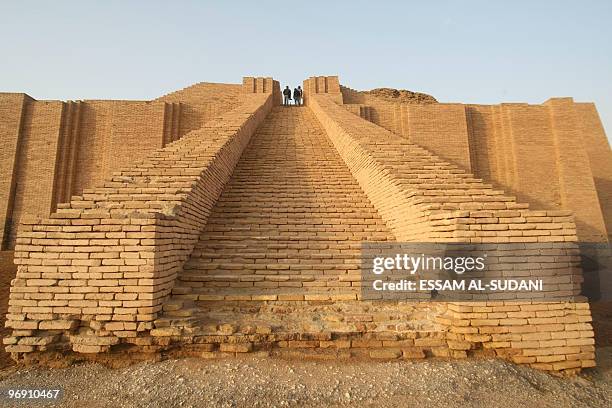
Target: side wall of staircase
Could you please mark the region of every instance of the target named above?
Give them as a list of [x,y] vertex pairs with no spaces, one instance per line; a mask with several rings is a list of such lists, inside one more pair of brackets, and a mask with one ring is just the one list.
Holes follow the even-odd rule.
[[399,242],[461,242],[487,245],[490,251],[504,255],[496,257],[498,264],[487,266],[502,275],[502,271],[522,271],[518,276],[537,278],[546,275],[545,282],[554,288],[540,301],[507,300],[449,303],[446,322],[449,331],[447,341],[455,357],[465,356],[467,350],[483,348],[495,356],[506,358],[541,369],[554,371],[578,369],[594,365],[594,336],[589,305],[584,297],[576,296],[572,302],[553,300],[567,295],[578,295],[582,279],[576,232],[571,210],[534,211],[470,174],[396,135],[355,115],[337,103],[337,96],[320,93],[309,96],[309,105],[361,187]]
[[254,93],[245,96],[245,102],[239,107],[212,120],[131,167],[115,173],[100,187],[86,191],[61,207],[47,219],[30,219],[25,221],[18,235],[15,256],[18,272],[12,283],[6,326],[13,329],[13,335],[5,340],[6,352],[21,353],[47,350],[52,343],[64,343],[77,352],[101,352],[120,342],[137,342],[139,333],[148,331],[172,288],[176,275],[191,252],[212,208],[252,135],[274,105],[272,93]]

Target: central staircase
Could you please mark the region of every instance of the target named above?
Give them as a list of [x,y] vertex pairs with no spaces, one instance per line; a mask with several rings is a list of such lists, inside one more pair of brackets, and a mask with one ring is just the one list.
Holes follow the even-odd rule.
[[165,304],[163,316],[155,322],[159,335],[191,333],[219,335],[229,323],[230,332],[280,332],[301,338],[307,334],[329,336],[331,332],[349,333],[378,327],[389,328],[389,322],[401,323],[412,330],[421,324],[413,314],[415,306],[382,305],[373,309],[368,303],[357,302],[360,290],[360,251],[362,241],[393,241],[394,237],[365,195],[333,146],[310,109],[306,107],[276,107],[269,115],[250,141],[212,212],[190,257],[176,280],[171,300]]
[[[163,346],[191,343],[198,352],[211,353],[262,351],[281,354],[305,353],[317,358],[326,357],[422,358],[427,355],[467,357],[467,350],[491,356],[492,350],[478,348],[455,332],[448,332],[453,312],[445,302],[367,301],[361,295],[361,247],[363,242],[396,242],[395,238],[357,182],[309,107],[273,108],[251,139],[214,207],[190,257],[177,277],[171,296],[151,333],[155,344]],[[408,190],[416,209],[430,214],[434,225],[436,214],[456,210],[502,209],[509,216],[528,207],[463,170],[436,157],[424,149],[366,122],[360,124],[367,132],[357,132],[374,157],[385,163]],[[460,333],[473,333],[478,328],[466,327],[462,320]],[[476,342],[490,339],[486,335],[471,337]],[[335,113],[351,115],[343,110]]]
[[197,301],[245,301],[356,300],[359,287],[360,245],[362,241],[380,241],[394,239],[330,142],[311,111],[305,107],[279,108],[274,109],[253,137],[236,167],[231,179],[215,206],[192,254],[175,284],[174,294],[179,298]]

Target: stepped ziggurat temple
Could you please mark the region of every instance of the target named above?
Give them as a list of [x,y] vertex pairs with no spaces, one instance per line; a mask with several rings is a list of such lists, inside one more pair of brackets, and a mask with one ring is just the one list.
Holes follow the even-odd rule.
[[[49,358],[102,360],[117,356],[137,359],[168,355],[227,356],[248,352],[289,357],[393,359],[495,357],[554,373],[571,374],[595,365],[595,338],[610,339],[609,311],[598,311],[595,300],[581,294],[585,285],[602,292],[611,277],[598,268],[590,275],[582,248],[604,248],[612,231],[612,154],[595,106],[555,97],[540,105],[509,103],[494,105],[443,103],[419,93],[410,99],[394,93],[361,92],[341,85],[337,76],[317,76],[303,82],[305,107],[282,107],[280,83],[271,78],[245,77],[241,84],[199,83],[150,101],[91,100],[77,101],[38,101],[22,93],[0,93],[0,229],[3,250],[13,250],[17,273],[12,283],[5,325],[11,330],[4,347],[17,361],[37,363]],[[542,298],[436,301],[433,291],[419,301],[379,301],[362,298],[362,243],[471,243],[504,253],[490,272],[505,276],[542,276],[547,293]]]

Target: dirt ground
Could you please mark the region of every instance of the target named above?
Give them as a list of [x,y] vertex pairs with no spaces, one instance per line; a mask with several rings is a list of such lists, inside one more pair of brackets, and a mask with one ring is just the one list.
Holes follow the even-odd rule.
[[[220,360],[187,359],[140,363],[124,368],[110,369],[97,364],[82,364],[63,369],[23,368],[11,367],[0,371],[0,387],[6,395],[6,390],[15,388],[62,389],[64,394],[54,406],[69,407],[277,407],[296,406],[319,407],[377,406],[388,407],[545,407],[564,408],[612,406],[612,371],[610,365],[612,349],[600,350],[601,366],[572,378],[558,378],[542,372],[496,360],[475,360],[453,361],[429,360],[414,362],[323,362],[284,360],[250,356]],[[8,407],[45,406],[41,403],[16,402],[5,398],[0,405]]]
[[[61,407],[248,407],[323,406],[444,407],[555,407],[612,407],[612,347],[599,347],[597,355],[599,366],[573,378],[558,378],[542,372],[496,360],[468,360],[462,361],[428,360],[413,362],[301,361],[251,356],[220,360],[190,359],[143,362],[125,367],[112,369],[95,363],[81,364],[59,369],[15,366],[7,354],[0,350],[0,407],[56,406]],[[0,252],[0,333],[5,336],[4,322],[10,282],[15,272],[10,252]],[[59,400],[53,402],[7,399],[9,389],[62,389]]]

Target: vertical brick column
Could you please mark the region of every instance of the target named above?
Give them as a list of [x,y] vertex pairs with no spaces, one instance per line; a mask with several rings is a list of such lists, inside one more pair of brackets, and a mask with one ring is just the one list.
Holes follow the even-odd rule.
[[303,81],[304,101],[307,106],[309,104],[308,100],[311,95],[320,94],[326,94],[333,98],[336,103],[341,104],[343,103],[343,97],[340,88],[338,76],[314,76]]
[[273,94],[273,102],[274,106],[279,106],[282,102],[282,96],[280,90],[280,83],[272,78],[270,77],[243,77],[243,93],[249,94],[254,93]]
[[2,145],[0,152],[0,251],[9,248],[9,234],[12,223],[12,217],[16,180],[18,153],[20,147],[21,129],[26,100],[30,98],[23,94],[0,93],[0,142]]
[[546,102],[550,114],[554,143],[556,160],[558,169],[561,200],[562,206],[573,210],[575,214],[582,241],[597,242],[607,242],[607,233],[595,186],[591,169],[589,165],[589,159],[580,134],[581,130],[573,100],[569,98],[553,98]]

